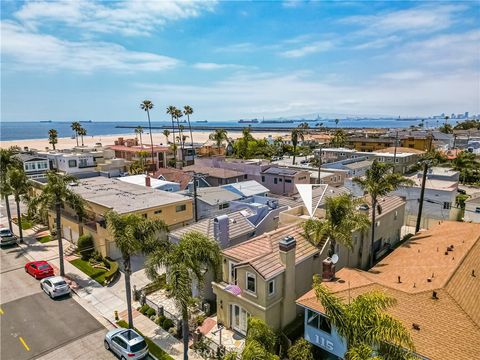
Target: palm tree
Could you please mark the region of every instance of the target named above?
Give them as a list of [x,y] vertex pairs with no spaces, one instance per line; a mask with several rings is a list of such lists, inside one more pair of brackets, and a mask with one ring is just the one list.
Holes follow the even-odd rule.
[[71,190],[70,185],[76,183],[77,179],[70,175],[61,175],[50,170],[47,174],[47,183],[43,188],[41,194],[35,198],[33,198],[29,205],[35,208],[48,209],[55,208],[56,220],[56,229],[59,251],[60,273],[61,277],[65,275],[64,268],[62,235],[61,216],[61,209],[63,204],[66,204],[73,208],[85,207],[84,200],[78,194]]
[[321,277],[315,274],[313,288],[317,298],[321,302],[330,323],[342,338],[346,341],[347,347],[345,358],[349,360],[358,359],[388,359],[395,360],[416,358],[413,356],[414,346],[413,341],[408,330],[403,326],[402,322],[388,314],[386,310],[396,304],[396,299],[380,291],[373,291],[365,293],[346,303],[331,293],[329,289],[322,284]]
[[238,142],[237,151],[237,156],[242,158],[245,159],[248,157],[248,146],[249,142],[254,140],[253,136],[251,134],[251,128],[249,127],[244,127],[242,130],[242,137],[236,141],[236,145]]
[[78,131],[78,135],[82,136],[81,137],[82,148],[84,145],[84,141],[83,137],[87,135],[87,130],[85,128],[81,127]]
[[75,133],[75,135],[77,146],[79,146],[78,139],[79,130],[81,129],[81,124],[79,122],[75,121],[76,122],[72,122],[71,127],[71,128]]
[[245,342],[245,346],[242,355],[242,360],[255,360],[259,359],[270,360],[280,360],[279,356],[274,354],[275,346],[277,342],[277,336],[275,333],[265,322],[258,318],[250,317],[248,320],[247,332]]
[[[166,113],[171,115],[172,129],[173,145],[175,145],[175,129],[174,120],[176,113],[177,108],[174,106],[171,105],[167,107],[167,109]],[[174,158],[175,164],[177,159],[176,156],[176,150],[174,153]]]
[[333,147],[344,147],[346,144],[347,138],[345,133],[341,128],[340,130],[336,130],[333,136],[330,141],[330,145]]
[[319,219],[309,218],[303,225],[305,237],[315,245],[318,246],[326,239],[330,239],[330,245],[329,256],[334,255],[337,242],[351,250],[353,249],[352,236],[352,232],[368,230],[369,220],[367,215],[358,210],[361,200],[354,199],[348,194],[344,194],[339,196],[326,198],[325,203],[325,219]]
[[12,167],[23,168],[22,163],[14,156],[18,153],[17,148],[11,147],[7,149],[0,149],[0,191],[4,199],[7,213],[9,228],[12,232],[12,220],[9,201],[8,197],[12,194],[11,189],[7,181],[7,171]]
[[20,202],[22,197],[28,194],[31,184],[24,170],[20,168],[16,167],[9,167],[7,174],[8,184],[10,187],[16,203],[18,223],[20,239],[23,242],[22,216],[20,210]]
[[453,169],[460,172],[461,176],[461,183],[465,185],[466,181],[467,175],[471,173],[475,170],[477,171],[480,167],[479,163],[476,159],[476,155],[467,151],[463,151],[458,154],[456,158],[452,160]]
[[183,115],[183,114],[181,110],[176,108],[175,111],[174,116],[177,122],[178,133],[179,133],[178,137],[181,151],[180,162],[181,160],[181,164],[183,167],[184,153],[184,145],[182,141],[183,139],[183,130],[184,128],[182,124],[181,126],[179,120]]
[[193,137],[191,125],[190,121],[189,116],[193,114],[193,108],[188,105],[185,105],[184,108],[184,115],[188,116],[187,117],[187,120],[189,128],[191,142],[191,146],[193,150]]
[[362,187],[364,191],[370,195],[372,212],[371,223],[371,242],[370,267],[373,267],[375,258],[374,251],[376,216],[376,211],[381,215],[382,209],[378,201],[379,197],[384,196],[402,186],[409,186],[413,184],[412,181],[397,173],[393,173],[393,164],[382,163],[377,160],[374,160],[371,167],[365,172],[365,177],[356,177],[352,180]]
[[298,128],[292,129],[291,133],[291,137],[293,149],[293,159],[292,164],[295,165],[296,152],[299,139],[302,141],[304,140],[304,136],[305,132],[304,128],[300,127],[296,127]]
[[174,299],[181,311],[182,315],[182,327],[184,350],[184,359],[188,359],[188,350],[189,330],[188,326],[189,314],[189,305],[192,299],[192,287],[194,279],[201,286],[204,282],[206,272],[210,270],[213,271],[214,277],[218,278],[220,266],[220,249],[218,243],[212,240],[202,233],[196,232],[188,232],[182,236],[178,244],[174,244],[167,241],[162,243],[159,242],[156,248],[149,251],[146,263],[146,272],[148,277],[152,280],[158,278],[157,270],[167,268],[167,290],[170,297]]
[[151,157],[152,165],[154,168],[154,172],[156,169],[156,164],[154,158],[153,138],[152,135],[151,123],[149,111],[154,107],[153,103],[149,100],[145,100],[140,104],[140,108],[145,111],[146,111],[149,125],[149,129],[151,142]]
[[218,155],[220,155],[220,149],[222,145],[222,143],[228,139],[227,133],[228,132],[224,129],[219,128],[221,129],[216,129],[214,132],[209,135],[209,139],[216,142],[217,147],[218,151]]
[[339,119],[337,119],[339,118],[335,119],[336,128],[338,128]]
[[143,149],[143,146],[142,135],[144,131],[143,132],[143,127],[141,126],[137,126],[135,129],[135,134],[139,136],[140,140],[140,145]]
[[52,145],[54,151],[56,148],[55,146],[58,142],[58,133],[56,129],[50,129],[48,132],[49,138],[48,142]]
[[152,247],[152,243],[156,242],[160,233],[168,231],[166,224],[162,220],[156,219],[148,219],[136,214],[127,214],[121,215],[110,209],[105,215],[107,226],[114,239],[116,245],[122,255],[123,265],[125,277],[125,286],[127,305],[129,328],[133,328],[133,320],[131,302],[131,287],[130,283],[131,267],[131,256],[141,253],[145,249]]
[[164,137],[165,135],[166,141],[167,146],[169,142],[169,139],[170,131],[167,129],[166,128],[163,132]]

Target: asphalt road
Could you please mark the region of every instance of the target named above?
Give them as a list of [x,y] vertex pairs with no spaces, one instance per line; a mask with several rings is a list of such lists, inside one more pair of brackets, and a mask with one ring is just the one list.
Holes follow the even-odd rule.
[[1,271],[0,282],[0,332],[1,338],[0,349],[0,359],[5,360],[23,360],[35,358],[52,359],[115,359],[114,355],[103,348],[103,336],[108,330],[71,297],[66,297],[56,300],[52,300],[40,289],[39,282],[24,272],[23,266],[29,260],[23,256],[20,247],[10,247],[0,249],[0,267]]

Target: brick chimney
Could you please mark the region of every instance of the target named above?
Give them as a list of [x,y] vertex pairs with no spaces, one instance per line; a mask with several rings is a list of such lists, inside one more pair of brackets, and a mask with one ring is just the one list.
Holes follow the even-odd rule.
[[330,257],[327,257],[322,263],[322,280],[325,281],[333,281],[335,277],[335,265],[332,261]]
[[145,180],[145,186],[147,187],[151,187],[151,180],[150,176],[146,175]]
[[214,224],[213,225],[214,237],[217,242],[219,242],[221,248],[223,249],[229,246],[229,218],[226,214],[215,217],[213,220]]
[[287,236],[279,241],[279,252],[280,260],[284,266],[285,270],[283,278],[284,282],[283,291],[282,311],[281,326],[285,326],[295,319],[296,315],[296,307],[294,306],[297,296],[295,283],[296,285],[296,239],[292,236]]

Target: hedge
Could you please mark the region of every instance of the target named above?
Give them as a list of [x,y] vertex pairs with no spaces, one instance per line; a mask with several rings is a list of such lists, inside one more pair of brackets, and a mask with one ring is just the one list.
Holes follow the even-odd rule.
[[104,261],[108,262],[109,266],[109,270],[105,273],[105,284],[108,284],[113,281],[116,276],[119,272],[119,266],[117,262],[109,259],[107,259],[105,257]]
[[77,247],[79,252],[82,259],[83,260],[89,260],[94,251],[95,251],[93,238],[91,234],[83,234],[85,235],[81,235],[78,239]]

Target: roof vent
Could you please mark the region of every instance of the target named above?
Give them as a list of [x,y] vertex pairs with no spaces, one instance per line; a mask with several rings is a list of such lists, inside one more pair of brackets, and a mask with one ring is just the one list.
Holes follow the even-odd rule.
[[438,300],[439,299],[437,295],[437,292],[435,291],[432,292],[432,297],[431,298],[435,300]]
[[416,323],[413,323],[412,326],[413,329],[419,331],[420,329],[420,325]]
[[401,278],[402,277],[398,276],[398,283],[401,283]]
[[475,272],[475,270],[472,270],[471,275],[472,277],[476,277]]

